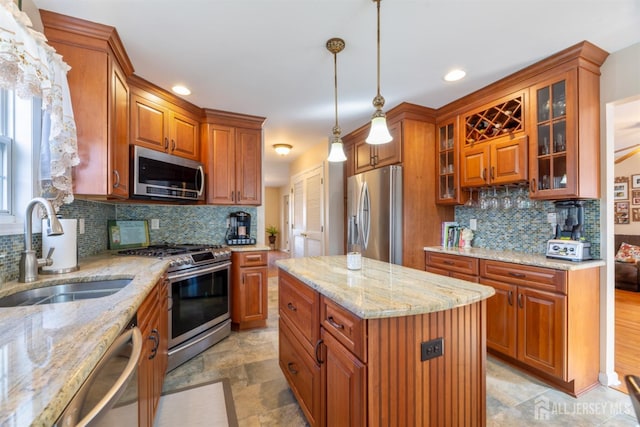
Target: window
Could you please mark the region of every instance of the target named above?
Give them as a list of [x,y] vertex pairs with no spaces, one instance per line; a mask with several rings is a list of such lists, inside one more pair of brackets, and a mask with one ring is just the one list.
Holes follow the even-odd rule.
[[11,165],[13,140],[13,94],[5,90],[0,90],[0,215],[12,215],[12,181],[11,177],[12,171]]

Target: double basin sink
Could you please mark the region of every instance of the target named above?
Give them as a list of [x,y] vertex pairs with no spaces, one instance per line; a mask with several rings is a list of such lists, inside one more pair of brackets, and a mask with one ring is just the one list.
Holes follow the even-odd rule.
[[100,280],[59,284],[53,285],[22,291],[0,298],[0,307],[14,307],[58,303],[98,298],[114,294],[129,284],[132,279],[116,279],[114,280]]

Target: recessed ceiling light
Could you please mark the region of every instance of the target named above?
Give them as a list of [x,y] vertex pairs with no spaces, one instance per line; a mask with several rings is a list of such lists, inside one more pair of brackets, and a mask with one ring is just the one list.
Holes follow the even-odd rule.
[[180,85],[176,85],[172,87],[173,92],[180,95],[189,95],[192,93],[191,92],[187,87]]
[[466,73],[466,72],[460,69],[456,69],[452,70],[444,76],[444,80],[450,82],[457,81],[465,77]]

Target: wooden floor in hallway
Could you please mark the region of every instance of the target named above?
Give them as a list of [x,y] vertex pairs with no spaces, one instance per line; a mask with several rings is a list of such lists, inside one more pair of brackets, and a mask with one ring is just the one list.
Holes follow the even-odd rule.
[[616,289],[615,294],[615,369],[622,384],[614,388],[627,393],[627,389],[624,380],[624,376],[629,374],[640,375],[640,292],[635,292]]
[[287,252],[275,250],[268,252],[268,277],[277,277],[277,267],[275,263],[276,260],[290,257],[290,254]]

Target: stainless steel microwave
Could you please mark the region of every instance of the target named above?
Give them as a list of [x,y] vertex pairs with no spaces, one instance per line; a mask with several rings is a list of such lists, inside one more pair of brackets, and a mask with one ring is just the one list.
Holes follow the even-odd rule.
[[133,146],[132,176],[133,182],[132,186],[134,198],[189,200],[195,201],[204,199],[204,169],[202,163],[192,160],[138,146]]

